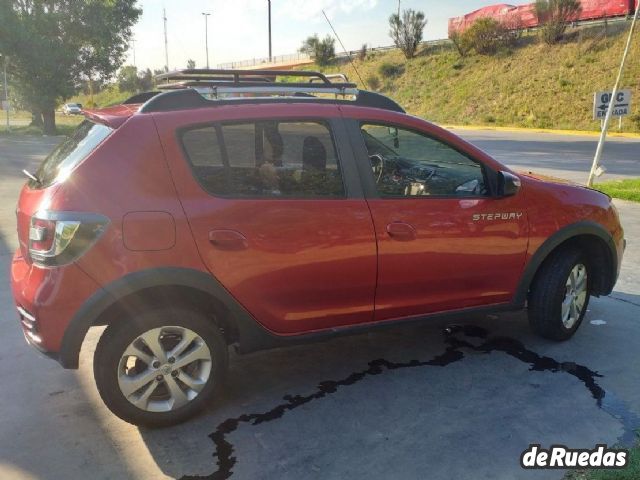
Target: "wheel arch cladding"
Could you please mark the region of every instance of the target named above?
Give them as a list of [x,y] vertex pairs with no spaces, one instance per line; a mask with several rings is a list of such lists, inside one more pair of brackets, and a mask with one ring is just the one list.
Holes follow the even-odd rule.
[[526,266],[516,293],[514,303],[522,305],[527,299],[529,290],[542,264],[554,254],[565,248],[575,247],[584,251],[589,261],[592,272],[591,279],[591,293],[596,296],[607,295],[611,292],[617,278],[617,253],[614,240],[611,235],[604,227],[597,223],[589,221],[582,221],[564,227],[548,238],[536,251]]
[[238,341],[242,327],[249,322],[255,325],[255,321],[216,279],[206,272],[184,268],[166,267],[135,272],[125,276],[102,289],[89,298],[71,320],[65,332],[58,358],[63,367],[73,369],[78,368],[80,351],[88,330],[93,326],[106,325],[125,319],[141,311],[148,310],[150,306],[166,307],[177,306],[195,308],[208,314],[218,325],[229,344]]

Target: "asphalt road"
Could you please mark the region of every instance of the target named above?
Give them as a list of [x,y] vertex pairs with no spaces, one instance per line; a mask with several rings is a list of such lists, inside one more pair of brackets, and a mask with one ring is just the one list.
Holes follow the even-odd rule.
[[[465,318],[446,335],[450,323],[439,321],[417,327],[405,327],[231,359],[231,368],[224,394],[205,414],[183,425],[163,430],[138,429],[117,419],[102,405],[92,379],[91,356],[100,331],[93,332],[82,352],[80,370],[67,372],[26,345],[19,330],[8,284],[10,253],[16,247],[14,205],[24,179],[18,171],[34,167],[57,139],[0,138],[0,285],[0,386],[0,478],[77,479],[158,478],[200,475],[210,478],[295,479],[303,478],[422,479],[560,479],[564,471],[521,471],[519,456],[530,443],[563,444],[576,448],[633,441],[633,431],[640,426],[640,358],[637,354],[640,332],[640,206],[625,202],[618,203],[629,242],[621,277],[611,297],[593,300],[584,325],[571,341],[560,344],[543,341],[529,333],[524,314]],[[463,132],[465,136],[510,165],[570,177],[587,175],[592,139],[484,132]],[[608,148],[611,172],[639,176],[638,142],[617,141]]]
[[[509,132],[485,130],[466,130],[462,129],[453,131],[492,155],[498,160],[519,171],[535,170],[540,173],[556,175],[580,183],[586,182],[592,163],[598,140],[597,136],[560,135],[543,133]],[[609,137],[605,146],[601,162],[607,170],[607,174],[601,180],[620,178],[627,176],[640,176],[640,138],[627,138]]]

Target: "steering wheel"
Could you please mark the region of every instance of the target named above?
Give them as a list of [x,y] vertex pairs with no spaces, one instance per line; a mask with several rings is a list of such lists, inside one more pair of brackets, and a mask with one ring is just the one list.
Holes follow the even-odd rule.
[[376,184],[378,184],[383,175],[385,163],[387,161],[383,155],[379,154],[375,154],[369,156],[373,172],[376,177]]

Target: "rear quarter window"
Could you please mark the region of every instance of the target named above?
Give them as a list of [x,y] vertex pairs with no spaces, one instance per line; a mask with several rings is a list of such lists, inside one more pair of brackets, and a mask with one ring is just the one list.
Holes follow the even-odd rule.
[[113,129],[104,125],[85,120],[78,127],[70,137],[60,143],[46,158],[40,166],[36,173],[39,182],[31,181],[29,185],[32,188],[45,188],[58,181],[61,181],[68,176],[70,172],[110,135]]

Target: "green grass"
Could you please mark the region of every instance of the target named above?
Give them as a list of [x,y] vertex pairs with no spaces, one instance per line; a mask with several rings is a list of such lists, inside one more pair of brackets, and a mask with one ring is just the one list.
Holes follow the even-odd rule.
[[[15,112],[11,117],[12,126],[7,130],[3,117],[0,126],[0,136],[29,135],[42,136],[42,128],[27,125],[31,117],[27,112]],[[57,135],[70,135],[84,118],[82,115],[64,116],[60,114],[56,114],[56,121]]]
[[640,178],[634,178],[636,179],[614,180],[595,184],[594,188],[615,198],[637,202],[640,202]]
[[[117,86],[112,85],[93,95],[93,97],[84,94],[75,96],[65,101],[64,103],[80,103],[86,108],[101,108],[116,104],[120,104],[135,93],[129,92],[120,92]],[[5,112],[0,111],[0,136],[15,135],[42,135],[42,131],[39,127],[28,126],[31,116],[29,112],[21,111],[12,111],[10,114],[10,123],[13,125],[8,132],[5,124]],[[56,112],[56,126],[58,135],[70,135],[77,126],[85,117],[81,115],[65,116]]]
[[565,480],[636,480],[640,479],[640,446],[635,446],[630,452],[629,465],[623,470],[594,470],[584,471],[580,470],[571,472],[565,476]]
[[[610,26],[610,34],[605,36],[601,27],[572,31],[564,43],[553,46],[539,43],[534,36],[523,37],[516,48],[500,52],[494,56],[473,55],[462,58],[451,48],[423,48],[414,59],[408,60],[397,50],[369,54],[365,61],[353,59],[361,77],[368,80],[375,76],[379,81],[378,91],[391,97],[399,103],[410,113],[441,124],[505,126],[532,128],[546,128],[597,131],[600,123],[592,119],[593,97],[595,91],[612,89],[626,38],[626,30],[612,33],[614,29]],[[640,98],[640,55],[629,55],[622,85],[632,89],[633,98]],[[327,73],[344,72],[362,88],[358,75],[348,62],[337,61],[327,67],[308,65],[305,69],[319,69]],[[632,103],[632,117],[623,121],[623,132],[640,132],[640,101]],[[634,52],[640,52],[640,35],[635,35],[632,48]],[[389,65],[405,67],[394,70],[393,75],[385,75]],[[612,123],[611,131],[617,130],[617,120]]]

